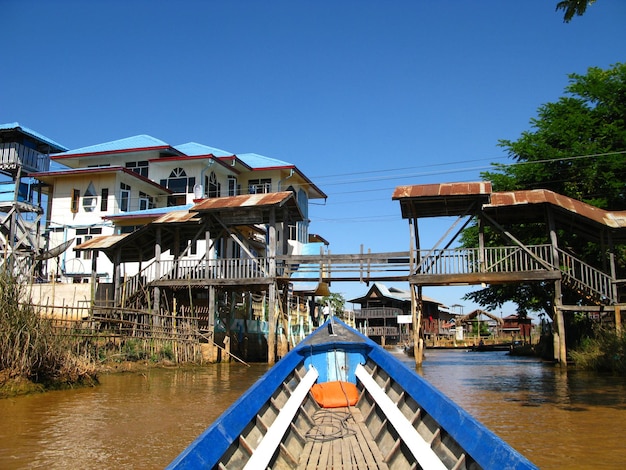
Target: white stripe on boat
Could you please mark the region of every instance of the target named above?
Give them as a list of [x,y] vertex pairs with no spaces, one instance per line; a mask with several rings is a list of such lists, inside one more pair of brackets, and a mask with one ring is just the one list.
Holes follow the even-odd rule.
[[255,470],[267,468],[270,461],[276,449],[280,443],[292,420],[309,391],[317,379],[319,375],[315,368],[311,367],[297,386],[288,400],[282,408],[276,419],[272,424],[255,450],[245,466],[243,470]]
[[355,375],[371,395],[376,403],[381,409],[422,468],[426,470],[447,470],[447,468],[437,456],[430,446],[410,423],[381,387],[376,382],[360,363],[356,368]]

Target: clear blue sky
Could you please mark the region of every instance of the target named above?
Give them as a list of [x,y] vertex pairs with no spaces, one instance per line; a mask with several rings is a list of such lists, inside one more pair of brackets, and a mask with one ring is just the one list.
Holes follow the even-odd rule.
[[[626,0],[599,0],[567,25],[555,10],[557,0],[319,1],[133,1],[0,0],[2,53],[0,80],[0,123],[17,121],[72,149],[145,133],[174,145],[194,141],[237,153],[254,152],[294,163],[329,195],[325,205],[313,206],[311,231],[327,238],[333,253],[357,253],[361,245],[375,252],[409,250],[409,224],[400,218],[399,205],[390,199],[397,185],[479,180],[479,173],[492,162],[507,162],[498,140],[519,138],[540,105],[562,97],[568,74],[626,61]],[[445,232],[451,221],[427,220],[420,225],[423,248],[431,247]],[[466,313],[475,306],[459,300],[467,288],[428,288],[424,293],[447,304],[464,303]],[[364,294],[368,286],[334,284],[331,289],[351,298]]]

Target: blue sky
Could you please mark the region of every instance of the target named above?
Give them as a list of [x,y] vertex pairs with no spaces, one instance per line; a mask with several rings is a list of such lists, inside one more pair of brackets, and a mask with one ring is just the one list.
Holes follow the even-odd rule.
[[[567,25],[555,10],[557,0],[407,1],[158,1],[0,0],[4,20],[0,32],[3,48],[0,81],[0,123],[17,121],[71,149],[146,133],[174,145],[194,141],[238,153],[254,152],[294,163],[328,195],[327,203],[311,207],[311,231],[327,238],[333,253],[357,253],[362,246],[375,252],[409,250],[409,229],[391,195],[397,185],[479,180],[479,174],[493,162],[507,162],[498,139],[516,139],[526,130],[539,105],[561,98],[570,73],[585,73],[589,66],[606,67],[626,60],[626,1],[600,0]],[[445,232],[452,221],[431,219],[420,223],[421,247],[432,247]],[[425,288],[425,294],[448,304],[463,303],[466,313],[475,306],[459,299],[468,288]],[[364,294],[368,286],[334,284],[331,289],[351,298]]]

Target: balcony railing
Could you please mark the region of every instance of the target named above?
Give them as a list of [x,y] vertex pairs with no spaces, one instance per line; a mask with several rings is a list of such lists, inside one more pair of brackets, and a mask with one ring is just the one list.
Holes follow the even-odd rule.
[[418,274],[461,274],[484,273],[499,273],[529,271],[551,269],[554,264],[550,245],[540,245],[528,246],[526,250],[518,246],[500,247],[487,247],[482,250],[475,248],[463,248],[440,250],[422,251],[417,270]]
[[365,326],[358,329],[365,335],[369,337],[374,336],[399,336],[400,333],[399,328],[395,327],[381,326]]
[[0,143],[0,166],[7,168],[14,168],[20,166],[29,172],[37,172],[48,171],[50,166],[50,161],[49,156],[43,154],[35,150],[18,143],[8,142],[10,143]]
[[607,300],[617,302],[616,294],[614,291],[612,280],[610,276],[575,258],[563,250],[558,249],[561,266],[561,270],[564,276],[564,280],[570,284],[574,288],[582,292],[589,293],[602,302]]
[[141,285],[158,280],[164,281],[181,280],[225,279],[232,280],[258,279],[268,277],[269,266],[267,258],[225,258],[208,260],[202,259],[161,260],[160,263],[152,262],[138,274],[127,281],[128,291],[134,291]]
[[375,308],[364,308],[360,310],[355,312],[355,318],[358,319],[386,318],[397,318],[398,315],[403,315],[404,313],[401,309],[397,308],[385,307],[379,307]]
[[[553,251],[551,245],[537,245],[524,247],[488,247],[484,249],[454,249],[422,251],[415,275],[438,275],[492,273],[508,273],[536,271],[562,271],[563,277],[581,291],[592,292],[602,302],[615,301],[614,286],[611,277],[559,250],[561,266],[557,266],[553,259]],[[293,281],[306,282],[323,279],[334,280],[339,276],[349,273],[356,278],[375,280],[390,275],[410,275],[408,256],[402,253],[383,254],[295,256],[280,255],[276,257],[276,276],[293,276]],[[163,260],[158,264],[154,262],[147,267],[128,284],[129,292],[140,286],[153,281],[214,280],[234,281],[268,279],[271,258],[225,258],[210,260]],[[399,314],[393,309],[365,309],[360,314],[360,318],[387,318]]]

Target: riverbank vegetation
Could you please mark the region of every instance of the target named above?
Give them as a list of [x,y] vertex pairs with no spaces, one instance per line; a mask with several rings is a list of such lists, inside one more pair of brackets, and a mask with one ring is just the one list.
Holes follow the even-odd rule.
[[571,357],[577,367],[584,369],[599,371],[610,372],[622,375],[626,375],[626,330],[616,331],[615,328],[598,327],[593,330],[593,334],[581,340],[580,345],[574,350],[570,351]]
[[41,316],[33,306],[21,302],[24,298],[23,286],[8,274],[2,273],[0,277],[0,397],[47,389],[97,383],[96,365],[89,355],[78,355],[73,352],[71,335],[59,335],[52,319]]

